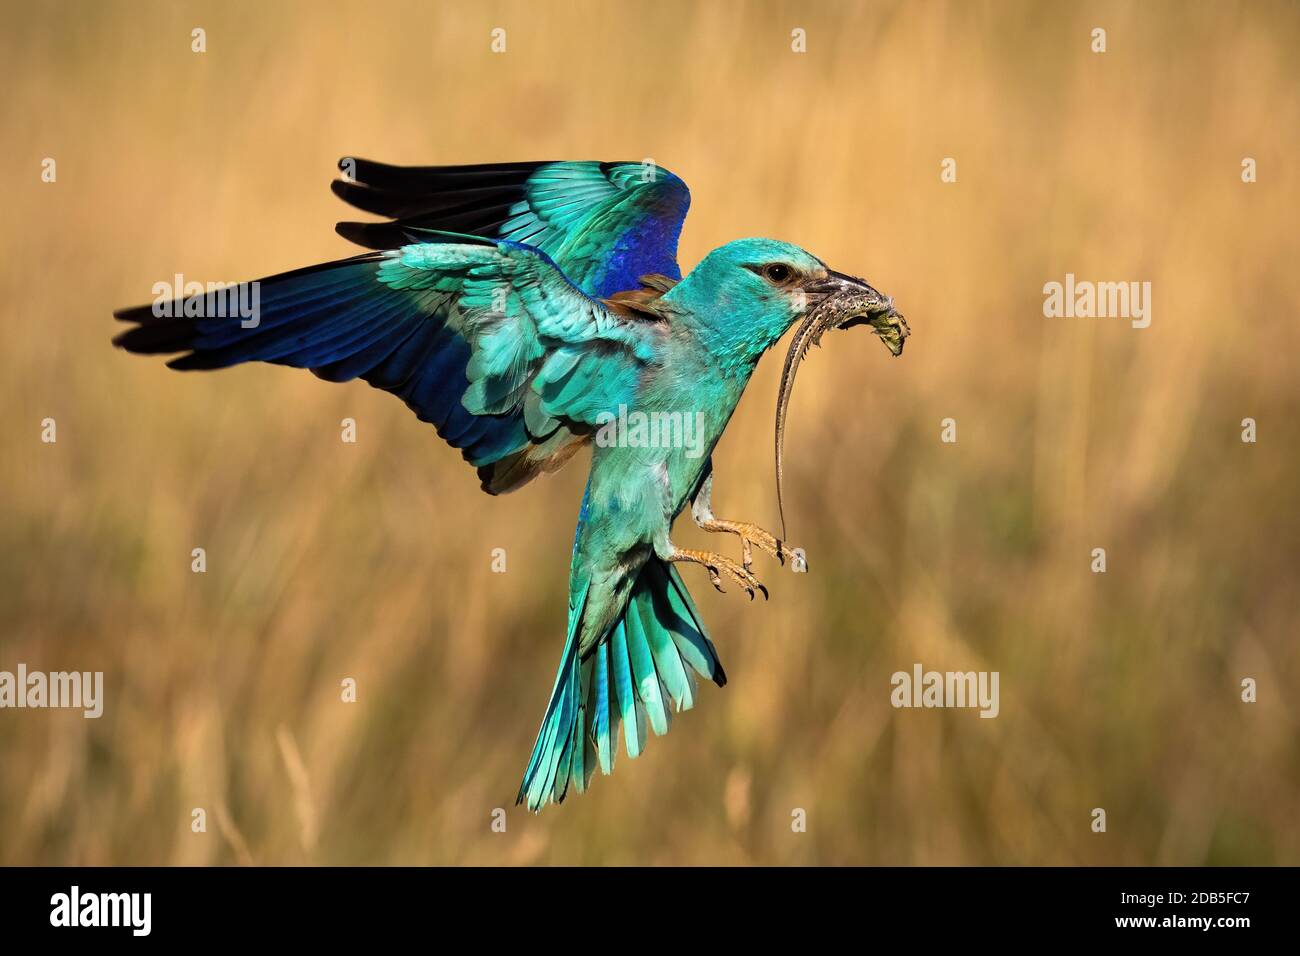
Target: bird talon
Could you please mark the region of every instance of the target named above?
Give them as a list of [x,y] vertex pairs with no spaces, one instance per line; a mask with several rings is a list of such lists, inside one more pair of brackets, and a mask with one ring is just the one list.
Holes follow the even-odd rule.
[[742,565],[747,572],[752,567],[753,555],[753,547],[756,546],[777,559],[781,566],[785,566],[788,560],[796,571],[806,570],[806,559],[802,559],[798,553],[771,533],[753,524],[712,519],[701,524],[702,529],[710,532],[736,534],[742,541]]
[[763,592],[765,600],[769,598],[767,590],[748,569],[721,555],[706,552],[678,550],[668,559],[672,561],[685,561],[700,564],[708,571],[711,583],[719,593],[727,593],[722,586],[721,576],[725,575],[737,583],[749,596],[751,601],[755,599],[757,590]]

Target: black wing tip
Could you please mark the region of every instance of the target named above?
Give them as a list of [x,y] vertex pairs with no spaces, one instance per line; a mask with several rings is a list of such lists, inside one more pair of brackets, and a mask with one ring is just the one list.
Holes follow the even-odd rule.
[[188,354],[175,357],[165,363],[167,368],[178,371],[210,371],[228,367],[231,363],[216,357],[216,353],[189,352]]
[[334,179],[330,185],[334,195],[349,205],[364,212],[389,218],[399,218],[406,199],[401,195],[394,196],[387,192],[350,179]]
[[[530,176],[540,168],[563,162],[595,163],[606,176],[613,170],[620,167],[644,167],[647,160],[537,160],[468,164],[424,165],[406,165],[386,163],[355,156],[343,156],[338,159],[336,167],[344,178],[337,183],[385,188],[409,188],[416,185],[427,186],[436,184],[438,180],[446,180],[448,185],[467,186],[467,179],[488,177],[501,182],[513,181]],[[685,186],[684,180],[677,173],[655,162],[654,167],[665,180]]]
[[112,314],[115,321],[134,322],[140,325],[151,324],[167,320],[167,317],[156,315],[154,311],[154,303],[132,306],[115,309]]
[[342,221],[335,224],[335,231],[341,237],[357,245],[374,250],[389,250],[401,244],[400,233],[392,223],[369,223],[350,221]]
[[138,324],[114,336],[111,342],[114,346],[134,354],[168,354],[191,350],[195,334],[195,327],[193,321],[182,318],[155,317],[150,306],[119,310],[114,314],[121,320],[138,322]]
[[341,221],[335,224],[335,233],[351,242],[374,250],[391,251],[408,245],[421,244],[498,246],[504,241],[497,238],[417,226],[404,221],[376,222]]
[[386,189],[402,190],[436,188],[462,188],[472,185],[480,186],[521,182],[531,176],[538,168],[555,161],[535,161],[471,164],[411,166],[385,163],[354,156],[343,156],[335,164],[346,181]]

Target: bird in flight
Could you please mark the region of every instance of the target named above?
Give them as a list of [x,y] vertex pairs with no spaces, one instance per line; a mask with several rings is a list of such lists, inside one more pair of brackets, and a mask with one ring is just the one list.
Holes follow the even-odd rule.
[[[171,354],[174,370],[212,370],[256,360],[306,369],[330,382],[360,379],[397,396],[476,468],[485,493],[505,494],[562,465],[586,444],[593,449],[571,557],[567,631],[558,673],[516,801],[535,811],[586,789],[596,768],[611,773],[621,734],[628,757],[639,756],[650,732],[663,735],[674,713],[694,706],[698,675],[722,687],[727,677],[677,565],[699,564],[719,591],[725,579],[750,594],[766,590],[751,570],[754,547],[784,562],[801,559],[784,541],[782,444],[789,401],[799,363],[826,331],[865,324],[897,357],[910,330],[890,298],[795,246],[770,239],[741,239],[719,247],[682,279],[675,257],[690,194],[682,179],[649,162],[538,162],[405,168],[347,157],[332,188],[345,201],[386,221],[338,223],[339,234],[372,251],[256,281],[251,314],[232,315],[223,289],[118,311],[116,317],[133,325],[113,341],[128,352]],[[783,535],[713,514],[711,456],[760,357],[797,323],[782,375],[776,418],[776,473]],[[669,532],[687,504],[701,529],[739,538],[741,559],[676,546]],[[638,414],[659,428],[660,438],[617,426]],[[693,426],[692,441],[682,441],[681,421]]]

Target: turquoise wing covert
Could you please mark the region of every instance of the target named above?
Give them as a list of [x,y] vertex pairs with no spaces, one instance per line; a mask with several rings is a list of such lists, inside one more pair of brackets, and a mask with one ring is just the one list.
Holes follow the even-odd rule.
[[447,242],[406,246],[381,266],[378,279],[393,288],[441,288],[452,274],[459,287],[447,325],[471,345],[462,405],[475,416],[524,414],[531,439],[544,439],[562,423],[572,426],[594,426],[602,412],[616,414],[618,406],[632,403],[642,371],[655,360],[657,339],[665,333],[664,324],[616,313],[572,284],[544,252],[524,244],[501,240],[466,244],[463,237],[447,237]]

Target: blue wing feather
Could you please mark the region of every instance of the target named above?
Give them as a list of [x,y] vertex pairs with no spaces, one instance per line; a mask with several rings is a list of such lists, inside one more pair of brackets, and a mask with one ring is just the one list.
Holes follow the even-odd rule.
[[[572,284],[545,253],[513,242],[423,232],[423,242],[258,281],[262,296],[255,322],[247,326],[215,307],[217,298],[205,296],[197,315],[186,316],[184,299],[155,315],[153,305],[122,311],[118,317],[138,324],[115,341],[135,352],[189,352],[168,362],[174,369],[215,369],[254,360],[307,368],[330,382],[359,378],[396,395],[480,470],[500,461],[507,465],[532,448],[542,456],[521,469],[506,468],[506,491],[544,469],[549,456],[562,463],[600,412],[628,402],[652,351],[646,341],[651,323],[621,320]],[[557,350],[567,353],[555,367],[569,366],[561,397],[539,392],[534,383]],[[566,421],[572,427],[550,445],[541,446]],[[495,476],[482,473],[485,490],[496,491]],[[529,432],[530,419],[542,432]]]

